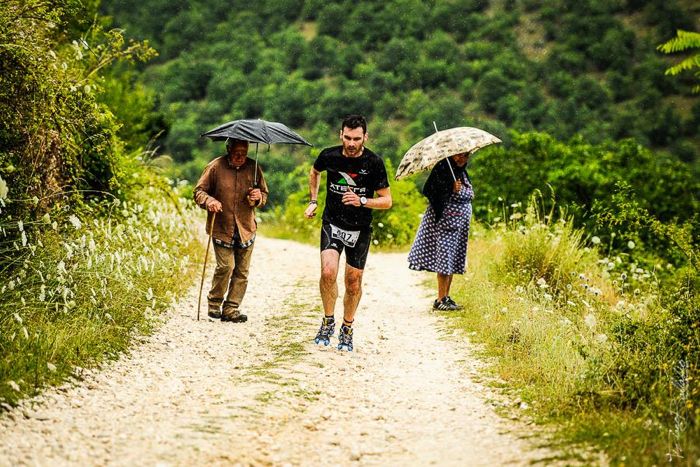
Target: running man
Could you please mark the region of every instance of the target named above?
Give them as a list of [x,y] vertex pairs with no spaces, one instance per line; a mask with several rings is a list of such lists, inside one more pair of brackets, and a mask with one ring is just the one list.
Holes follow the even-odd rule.
[[327,170],[326,205],[323,213],[320,239],[321,265],[320,292],[324,310],[324,318],[315,340],[317,344],[322,343],[327,346],[335,328],[334,309],[338,295],[337,278],[340,255],[344,250],[346,255],[344,309],[343,322],[338,337],[338,350],[353,351],[353,327],[354,318],[362,293],[362,277],[371,239],[372,209],[388,209],[393,205],[385,167],[382,159],[364,146],[368,138],[366,119],[358,115],[350,115],[342,122],[340,137],[342,145],[324,149],[317,158],[309,174],[310,202],[304,214],[309,219],[315,216],[321,171]]

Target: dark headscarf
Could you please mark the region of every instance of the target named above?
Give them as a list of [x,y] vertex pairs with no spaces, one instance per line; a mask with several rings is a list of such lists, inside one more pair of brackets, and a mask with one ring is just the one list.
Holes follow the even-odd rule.
[[[423,188],[422,192],[426,197],[435,212],[437,221],[441,218],[445,207],[453,191],[453,185],[455,180],[449,167],[451,165],[456,179],[459,180],[462,173],[466,173],[466,164],[462,167],[457,166],[449,157],[438,162],[432,170]],[[468,174],[466,179],[470,180]]]

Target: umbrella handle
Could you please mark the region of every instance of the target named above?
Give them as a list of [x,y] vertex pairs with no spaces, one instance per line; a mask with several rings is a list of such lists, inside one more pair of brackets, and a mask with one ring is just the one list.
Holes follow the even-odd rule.
[[[257,186],[257,177],[258,157],[258,143],[256,142],[255,162],[254,177],[254,188],[258,187]],[[268,151],[269,149],[269,144],[268,146]]]
[[[448,161],[447,160],[448,166],[455,182],[457,181],[456,178],[454,171],[449,160]],[[438,131],[438,129],[435,121],[433,121],[433,123],[435,130],[436,134]],[[449,159],[449,157],[447,158]]]
[[210,232],[207,244],[204,261],[201,280],[199,293],[198,297],[197,316],[197,321],[201,320],[200,319],[200,315],[201,297],[203,286],[206,268],[209,250],[212,238],[213,232],[213,227],[216,216],[216,212],[214,212],[212,218],[210,226]]
[[450,171],[453,177],[453,179],[456,183],[456,177],[450,161],[448,156],[447,161],[448,166],[450,169]]

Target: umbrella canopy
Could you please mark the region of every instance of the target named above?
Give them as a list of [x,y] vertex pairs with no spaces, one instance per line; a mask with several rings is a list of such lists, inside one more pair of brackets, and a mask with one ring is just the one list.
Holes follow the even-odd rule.
[[488,145],[502,142],[499,138],[481,129],[469,127],[458,127],[439,131],[413,145],[403,157],[396,171],[395,179],[398,180],[413,174],[430,169],[441,160],[453,155],[463,153],[472,153],[479,149]]
[[260,143],[269,145],[277,143],[288,144],[299,144],[313,146],[305,139],[282,123],[265,121],[260,119],[246,119],[244,120],[235,120],[222,125],[201,135],[203,137],[208,137],[215,141],[225,140],[229,138],[238,139],[254,143]]

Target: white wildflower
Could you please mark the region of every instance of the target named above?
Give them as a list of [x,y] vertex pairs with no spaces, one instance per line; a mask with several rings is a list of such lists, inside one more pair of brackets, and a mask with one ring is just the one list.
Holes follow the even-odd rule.
[[540,288],[544,289],[549,287],[549,286],[546,282],[546,280],[542,277],[538,279],[536,283]]
[[514,208],[518,207],[519,204],[517,203],[513,203],[509,206],[512,208]]
[[594,329],[595,328],[597,324],[597,320],[595,316],[591,313],[590,313],[585,316],[584,321],[584,322],[590,329]]
[[26,340],[30,339],[29,338],[29,335],[26,327],[24,325],[21,330]]
[[568,299],[567,304],[570,306],[576,306],[575,302],[569,300]]
[[18,313],[14,313],[13,316],[18,323],[21,324],[23,323],[23,321],[21,317]]
[[594,236],[591,238],[591,242],[596,245],[600,244],[601,242],[600,238],[598,236]]
[[384,226],[384,224],[380,222],[377,224],[379,228],[383,228]]
[[114,321],[110,313],[105,313],[105,318],[106,318],[111,321]]
[[544,293],[544,298],[547,300],[551,301],[553,298],[554,297],[550,294],[546,293]]
[[629,249],[634,249],[636,245],[635,242],[630,240],[631,241],[628,241],[627,245]]
[[599,343],[602,344],[608,341],[608,337],[607,335],[603,333],[600,333],[595,336],[595,340]]
[[82,227],[82,223],[79,218],[75,215],[71,215],[68,219],[75,229],[78,230]]
[[379,243],[378,240],[374,239],[376,240],[373,240],[373,244],[376,245],[380,244]]
[[15,283],[14,279],[8,282],[8,286],[9,290],[14,290],[15,287]]
[[63,245],[66,250],[67,254],[67,258],[70,259],[73,257],[73,248],[71,244],[67,243],[63,243]]
[[500,202],[504,201],[503,200],[503,199],[500,195],[498,198],[499,203]]
[[58,225],[56,221],[53,221],[51,225],[53,230],[57,230],[58,229]]
[[149,288],[146,294],[146,299],[149,300],[153,299],[154,296],[152,288],[149,287]]
[[7,383],[13,390],[17,392],[21,392],[21,388],[20,387],[16,382],[11,380],[12,381],[8,381]]
[[521,213],[517,212],[512,214],[509,217],[510,220],[518,220],[522,218],[523,217]]
[[520,285],[518,285],[517,287],[516,285],[515,291],[517,294],[521,294],[525,292],[525,288]]
[[43,283],[40,288],[39,301],[44,302],[46,298],[46,287]]
[[501,312],[503,313],[507,313],[508,311],[507,307],[502,307]]
[[60,261],[57,265],[57,269],[59,273],[60,274],[64,274],[67,272],[64,261]]
[[26,232],[22,231],[21,238],[23,248],[24,247],[27,245],[27,239]]
[[393,236],[390,232],[388,235],[387,233],[387,238],[389,239],[393,239]]
[[0,199],[7,199],[7,197],[9,190],[6,182],[0,176]]
[[48,368],[50,372],[55,372],[57,371],[57,367],[53,364],[49,362],[47,362],[47,368]]

